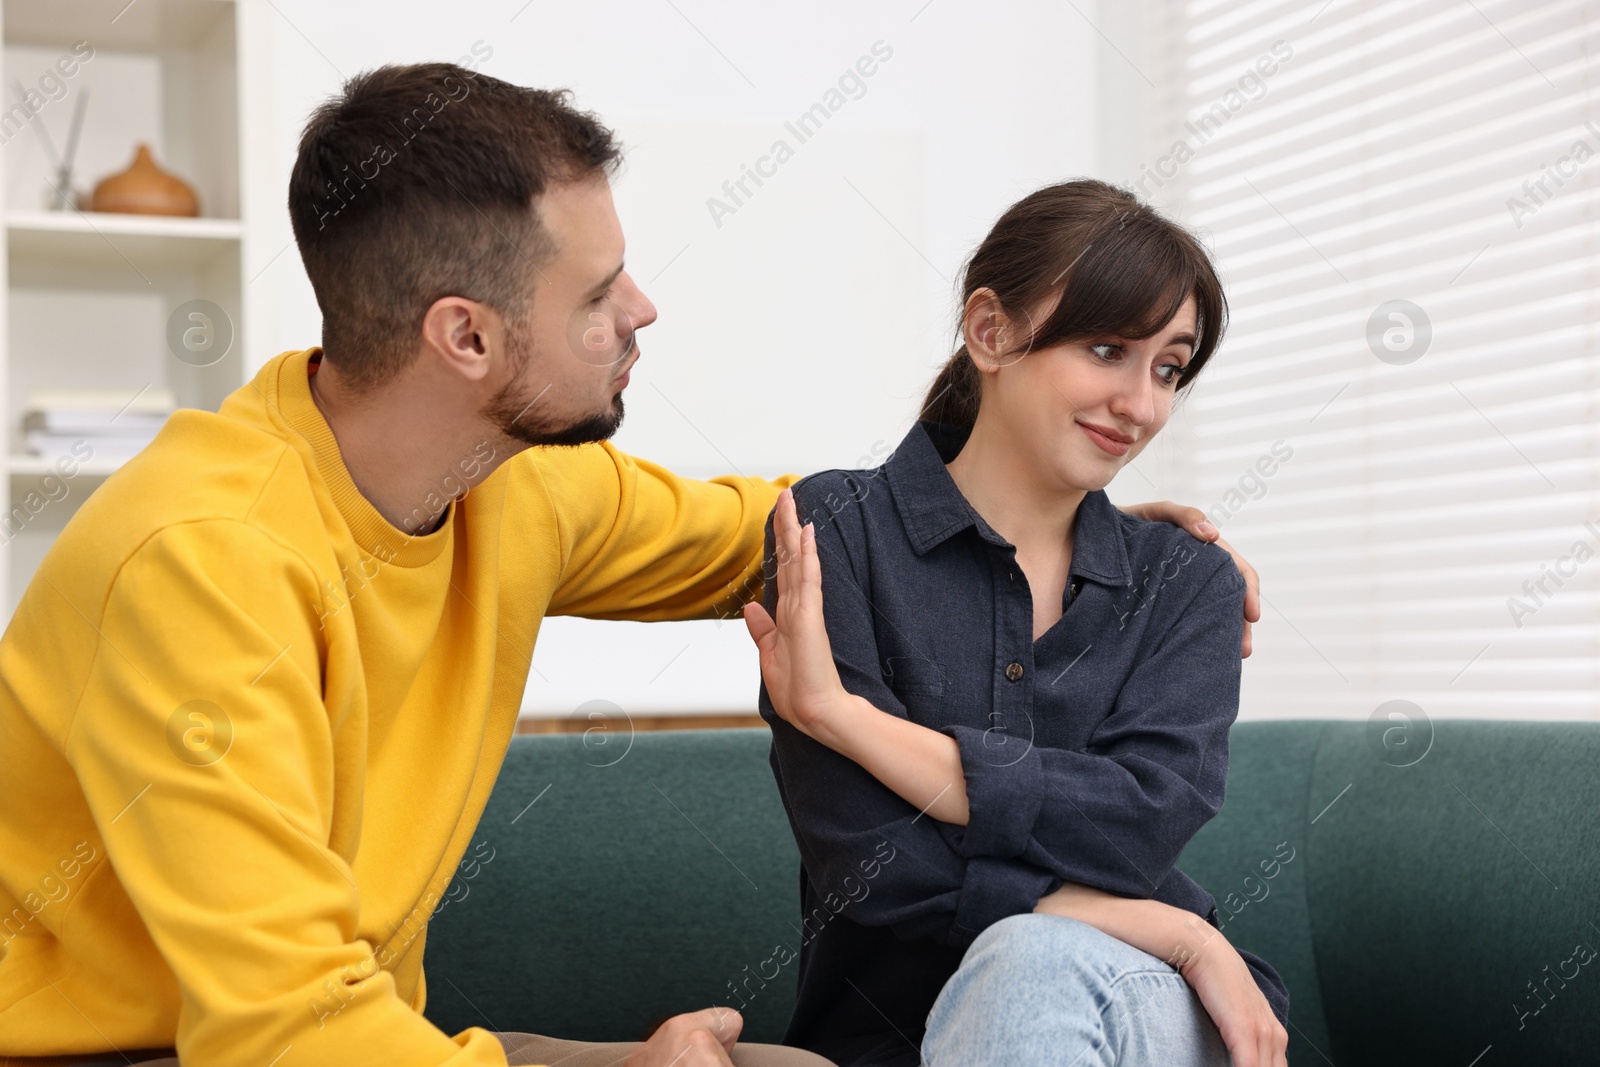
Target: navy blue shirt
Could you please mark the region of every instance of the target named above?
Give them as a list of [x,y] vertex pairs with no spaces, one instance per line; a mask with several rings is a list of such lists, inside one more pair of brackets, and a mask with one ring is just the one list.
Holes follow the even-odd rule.
[[[1214,898],[1174,865],[1184,846],[1224,803],[1229,728],[1237,716],[1245,585],[1227,552],[1170,524],[1146,522],[1116,510],[1103,491],[1088,492],[1077,510],[1063,616],[1035,642],[1032,593],[1011,545],[973,510],[944,466],[964,445],[968,431],[924,420],[916,424],[881,468],[812,474],[793,486],[801,523],[815,522],[827,629],[843,686],[880,710],[941,731],[957,741],[971,809],[966,827],[941,823],[900,798],[852,761],[805,736],[777,716],[763,683],[759,711],[774,731],[770,762],[802,856],[799,997],[784,1040],[841,1064],[916,1065],[927,1012],[975,936],[1001,918],[1030,911],[1066,879],[1128,897],[1158,899],[1216,923]],[[1288,994],[1275,970],[1250,953],[1241,953],[1280,1021],[1287,1022]],[[766,531],[766,574],[775,574],[771,516]],[[766,581],[764,607],[776,613],[777,582]]]

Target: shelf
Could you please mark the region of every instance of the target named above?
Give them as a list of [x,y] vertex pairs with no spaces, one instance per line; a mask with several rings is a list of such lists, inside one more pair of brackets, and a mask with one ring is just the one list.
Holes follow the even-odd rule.
[[[13,477],[34,477],[53,474],[60,476],[55,457],[27,454],[12,454],[7,456],[6,463],[8,474]],[[78,461],[77,476],[104,477],[112,473],[125,463],[127,459],[94,457],[87,461]]]
[[51,0],[47,3],[7,0],[4,4],[5,39],[8,44],[60,45],[89,38],[97,49],[144,51],[188,47],[202,38],[228,13],[229,4],[218,0],[80,0]]
[[97,230],[110,235],[142,236],[210,240],[237,240],[242,232],[241,223],[236,219],[147,215],[66,210],[59,212],[12,212],[7,217],[7,226],[14,234],[20,230],[57,233],[92,233]]
[[13,212],[6,217],[8,248],[13,261],[21,261],[97,267],[131,264],[137,268],[185,267],[203,264],[226,252],[237,251],[243,224],[233,219],[170,217],[72,211],[55,212]]

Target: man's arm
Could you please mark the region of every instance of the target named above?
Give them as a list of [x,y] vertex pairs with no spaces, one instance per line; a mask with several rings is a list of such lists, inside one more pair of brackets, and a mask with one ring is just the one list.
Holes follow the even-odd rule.
[[[679,477],[662,466],[601,443],[572,447],[532,448],[512,461],[531,474],[556,516],[562,542],[563,580],[547,614],[644,621],[731,617],[762,595],[762,527],[780,492],[801,478],[792,472],[772,480],[730,475],[704,481]],[[1177,524],[1202,541],[1215,541],[1231,555],[1247,585],[1242,655],[1251,653],[1250,624],[1260,620],[1258,577],[1252,566],[1223,539],[1201,510],[1161,500],[1120,509],[1145,520]]]
[[650,461],[621,452],[608,442],[567,448],[533,448],[512,460],[532,475],[555,514],[561,541],[562,575],[547,614],[645,621],[736,617],[743,604],[760,597],[763,586],[761,561],[764,523],[780,491],[798,479],[793,473],[773,480],[730,475],[705,481],[683,478]]
[[356,935],[362,898],[351,867],[360,823],[334,807],[334,747],[365,742],[336,734],[323,702],[318,584],[309,565],[258,530],[230,519],[173,526],[150,539],[124,564],[104,605],[72,605],[83,616],[61,625],[94,625],[100,645],[64,744],[123,889],[175,977],[182,995],[175,1045],[185,1065],[272,1063],[292,1046],[287,1062],[483,1065],[505,1065],[504,1049],[488,1032],[474,1028],[451,1039],[398,997],[381,948]]

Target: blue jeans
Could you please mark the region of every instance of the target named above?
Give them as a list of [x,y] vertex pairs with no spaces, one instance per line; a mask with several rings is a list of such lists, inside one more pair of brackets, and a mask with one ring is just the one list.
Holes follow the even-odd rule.
[[1035,1067],[1100,1067],[1159,1064],[1163,1067],[1229,1067],[1230,1057],[1218,1031],[1192,988],[1172,966],[1081,921],[1059,916],[1029,913],[1011,916],[986,928],[966,951],[961,964],[942,989],[930,1013],[921,1051],[924,1067]]

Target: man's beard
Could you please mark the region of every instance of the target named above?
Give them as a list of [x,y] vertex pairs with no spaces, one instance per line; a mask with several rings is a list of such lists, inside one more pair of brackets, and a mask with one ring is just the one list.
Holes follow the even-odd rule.
[[514,363],[513,381],[496,393],[484,409],[484,417],[506,437],[529,446],[573,446],[606,440],[615,434],[624,417],[624,401],[619,391],[608,409],[584,417],[564,426],[540,412],[542,392],[527,395],[514,391],[532,352],[517,341],[512,341],[509,350]]

